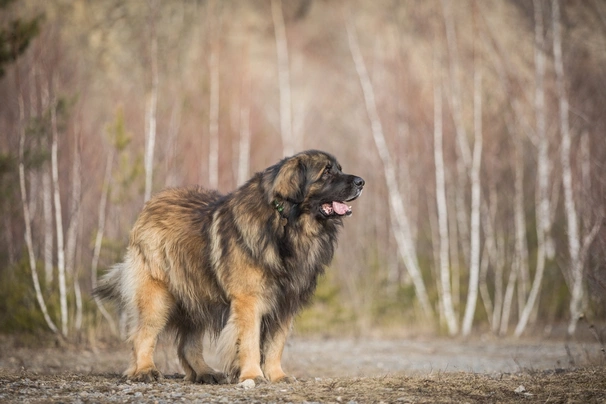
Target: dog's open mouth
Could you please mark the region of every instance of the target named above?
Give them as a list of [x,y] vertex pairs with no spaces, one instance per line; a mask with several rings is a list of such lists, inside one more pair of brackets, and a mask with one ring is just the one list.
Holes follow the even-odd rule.
[[337,201],[333,201],[333,202],[321,204],[321,208],[322,212],[327,216],[335,215],[342,216],[349,216],[353,213],[351,207],[342,202]]

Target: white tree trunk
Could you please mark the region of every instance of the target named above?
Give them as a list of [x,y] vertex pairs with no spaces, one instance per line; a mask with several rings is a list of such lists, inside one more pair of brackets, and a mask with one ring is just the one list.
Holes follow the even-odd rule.
[[471,171],[471,193],[470,256],[469,284],[465,312],[462,325],[462,333],[465,337],[470,334],[476,307],[478,292],[480,268],[481,246],[480,239],[481,231],[480,224],[481,190],[480,175],[483,137],[482,134],[482,74],[477,65],[474,76],[474,142]]
[[[514,264],[510,270],[510,271],[506,288],[503,301],[503,305],[499,330],[499,334],[502,335],[508,334],[507,333],[513,300],[518,272],[519,272],[517,267],[518,263],[514,261]],[[516,256],[516,260],[518,259]]]
[[239,131],[238,156],[237,181],[238,187],[247,181],[249,176],[250,156],[250,139],[251,135],[250,130],[250,87],[251,85],[250,74],[247,63],[247,66],[243,73],[241,87],[240,108]]
[[43,256],[44,262],[45,284],[48,290],[53,281],[54,270],[53,259],[54,235],[52,195],[51,178],[51,173],[46,162],[43,167],[42,178],[42,199],[44,223],[44,239]]
[[219,45],[218,43],[219,39],[215,32],[212,35],[213,39],[210,48],[209,66],[210,80],[209,120],[209,187],[217,190],[219,181],[219,92],[220,88],[219,63]]
[[373,88],[362,56],[359,47],[353,22],[347,21],[347,30],[349,47],[362,89],[366,107],[370,122],[374,142],[382,162],[389,195],[389,201],[392,225],[399,252],[405,264],[414,284],[416,294],[425,315],[429,320],[434,318],[433,312],[418,263],[415,246],[413,241],[407,213],[403,203],[403,198],[400,193],[398,183],[396,179],[395,170],[384,136],[379,116],[377,110]]
[[455,194],[457,223],[460,236],[462,250],[466,265],[470,265],[471,260],[470,255],[470,232],[466,210],[465,196],[472,163],[472,157],[463,118],[459,72],[459,65],[457,44],[454,20],[452,16],[450,0],[442,0],[442,5],[449,58],[450,80],[450,100],[456,135],[458,156],[456,164],[457,168],[458,184],[455,190]]
[[[530,292],[522,310],[514,334],[517,338],[524,332],[538,297],[543,277],[547,255],[553,257],[553,248],[548,249],[551,229],[549,183],[551,164],[548,153],[549,144],[546,131],[546,123],[544,93],[545,64],[542,1],[534,0],[535,24],[535,78],[536,82],[535,97],[536,133],[538,142],[537,163],[536,220],[537,242],[537,253],[535,274]],[[523,160],[517,159],[516,170],[522,170]],[[517,188],[524,186],[516,182],[516,195],[518,192]],[[526,227],[524,221],[523,228],[518,230],[525,233]],[[522,153],[521,146],[518,145],[518,153]],[[523,258],[527,261],[527,252]]]
[[51,157],[51,169],[53,186],[53,190],[57,244],[57,261],[60,301],[61,323],[61,331],[63,336],[67,336],[68,332],[67,286],[66,279],[64,236],[62,213],[62,207],[60,195],[59,173],[58,166],[58,132],[56,111],[57,109],[57,100],[55,94],[54,83],[48,83],[51,87],[51,128],[52,134]]
[[77,330],[81,330],[82,320],[82,297],[79,282],[78,275],[75,264],[77,240],[77,231],[79,226],[80,220],[81,186],[81,156],[79,140],[80,136],[78,132],[74,148],[74,159],[72,171],[72,183],[70,209],[70,220],[67,232],[66,255],[66,273],[72,277],[74,286],[76,310],[75,327]]
[[434,155],[436,175],[436,201],[438,217],[439,239],[439,254],[441,297],[442,306],[449,334],[453,336],[458,333],[458,325],[456,316],[453,305],[451,290],[451,281],[449,255],[449,248],[448,213],[446,200],[443,146],[442,105],[441,79],[438,77],[434,79]]
[[166,174],[165,183],[165,187],[173,187],[177,185],[177,175],[175,171],[176,161],[177,137],[179,132],[181,120],[181,112],[182,106],[181,102],[175,102],[172,109],[167,138]]
[[557,90],[559,102],[559,118],[561,137],[560,155],[562,168],[562,181],[564,193],[564,204],[567,223],[567,229],[571,278],[572,282],[570,308],[571,317],[568,328],[568,333],[573,335],[578,320],[581,314],[581,304],[583,297],[583,267],[579,258],[580,246],[580,240],[577,213],[573,194],[572,173],[570,160],[571,148],[571,140],[568,111],[569,107],[566,93],[562,54],[560,17],[559,0],[552,0],[553,48]]
[[43,297],[37,272],[35,255],[32,238],[30,210],[28,204],[27,191],[25,179],[25,166],[24,162],[25,146],[24,109],[24,103],[22,93],[19,71],[19,66],[15,66],[15,76],[17,91],[19,115],[19,162],[18,166],[19,170],[19,178],[21,198],[25,228],[25,239],[28,255],[30,268],[37,301],[41,309],[44,318],[48,326],[55,334],[59,334],[59,330],[50,317],[48,310]]
[[144,164],[145,166],[145,180],[144,201],[150,200],[153,184],[153,160],[156,137],[156,130],[158,87],[158,49],[157,36],[155,23],[157,3],[154,0],[150,6],[152,8],[151,12],[150,59],[151,81],[151,86],[149,98],[146,108],[146,144]]
[[466,167],[470,169],[472,162],[472,156],[468,142],[462,113],[461,98],[461,93],[459,75],[459,71],[458,54],[456,42],[456,35],[454,21],[452,17],[450,0],[442,0],[442,5],[446,31],[447,43],[449,51],[450,63],[451,103],[457,140],[463,161]]
[[271,0],[272,17],[274,26],[276,47],[280,101],[280,123],[284,157],[294,154],[294,143],[292,125],[292,109],[289,60],[285,26],[282,8],[281,4],[281,0]]
[[[502,309],[502,273],[503,265],[495,228],[496,222],[495,217],[495,213],[498,209],[498,199],[496,186],[492,183],[490,187],[489,203],[481,204],[482,221],[485,237],[484,250],[485,252],[484,257],[481,261],[480,286],[480,291],[487,313],[491,329],[496,335],[500,322],[500,317]],[[494,304],[490,296],[488,285],[488,269],[491,264],[494,272]]]

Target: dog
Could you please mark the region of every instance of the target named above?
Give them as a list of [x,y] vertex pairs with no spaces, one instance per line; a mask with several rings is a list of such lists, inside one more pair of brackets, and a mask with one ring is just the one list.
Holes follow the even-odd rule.
[[[103,299],[117,301],[130,319],[130,340],[133,345],[131,365],[123,374],[130,380],[149,382],[162,378],[152,359],[158,335],[165,330],[175,332],[178,357],[185,372],[185,379],[192,382],[214,384],[241,382],[250,379],[257,383],[295,381],[282,370],[281,357],[294,317],[312,299],[318,279],[332,259],[343,218],[352,214],[351,207],[346,204],[361,195],[365,182],[361,177],[344,173],[334,156],[321,151],[309,150],[284,159],[254,176],[241,187],[225,195],[198,187],[168,189],[157,194],[146,203],[131,232],[129,244],[124,260],[102,277],[93,294]],[[206,333],[215,339],[222,366],[221,372],[212,368],[204,361],[202,340]]]

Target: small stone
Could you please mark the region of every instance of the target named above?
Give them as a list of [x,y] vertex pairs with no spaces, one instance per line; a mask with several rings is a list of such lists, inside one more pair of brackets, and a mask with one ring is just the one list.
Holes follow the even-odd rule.
[[255,387],[255,383],[254,380],[250,379],[247,379],[242,382],[238,384],[238,387],[245,389],[250,389]]

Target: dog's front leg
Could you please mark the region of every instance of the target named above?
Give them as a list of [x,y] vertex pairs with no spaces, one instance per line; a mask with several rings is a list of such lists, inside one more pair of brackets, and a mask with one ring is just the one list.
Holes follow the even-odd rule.
[[266,378],[273,382],[285,382],[289,383],[297,380],[293,377],[287,376],[282,369],[281,361],[284,348],[287,338],[292,326],[292,318],[282,324],[272,333],[267,336],[263,344],[264,362],[264,373]]
[[241,382],[248,379],[252,379],[257,384],[266,382],[260,366],[261,357],[260,350],[261,301],[258,297],[249,295],[241,295],[233,297],[232,304],[232,316],[237,330],[238,356],[240,367],[240,372],[239,381]]

